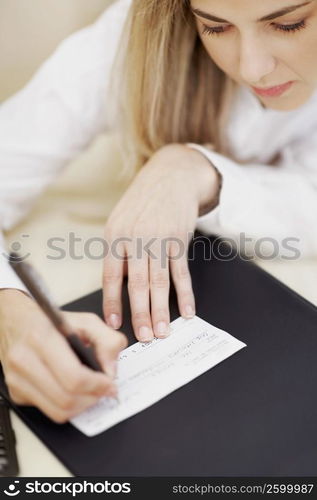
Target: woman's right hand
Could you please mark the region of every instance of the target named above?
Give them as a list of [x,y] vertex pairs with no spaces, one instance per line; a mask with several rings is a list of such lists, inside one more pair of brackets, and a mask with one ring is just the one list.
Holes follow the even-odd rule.
[[121,350],[126,347],[126,337],[121,333],[110,328],[96,315],[89,313],[79,313],[65,312],[68,322],[79,336],[93,345],[99,361],[108,374],[96,372],[83,365],[78,359],[63,336],[57,331],[32,298],[20,291],[11,289],[0,290],[0,354],[6,382],[12,400],[18,404],[35,406],[57,423],[63,423],[94,404],[102,396],[116,397],[116,387],[113,381],[116,371],[116,360]]

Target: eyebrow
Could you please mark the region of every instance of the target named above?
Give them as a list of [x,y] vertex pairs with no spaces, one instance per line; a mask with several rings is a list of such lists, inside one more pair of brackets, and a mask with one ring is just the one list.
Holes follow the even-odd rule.
[[[257,20],[257,22],[260,22],[272,20],[294,11],[298,9],[311,3],[312,3],[312,0],[310,0],[303,3],[296,5],[286,7],[275,12],[265,16]],[[213,15],[206,12],[204,12],[198,9],[191,9],[194,14],[196,14],[200,17],[202,17],[212,21],[224,23],[228,23],[228,21],[224,19],[219,18]]]

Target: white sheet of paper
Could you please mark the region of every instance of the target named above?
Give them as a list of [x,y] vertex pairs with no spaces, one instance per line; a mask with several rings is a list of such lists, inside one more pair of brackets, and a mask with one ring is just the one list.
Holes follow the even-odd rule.
[[119,358],[116,382],[118,387],[119,402],[109,398],[101,398],[98,403],[71,420],[72,424],[87,436],[94,436],[104,431],[125,419],[132,416],[150,406],[180,387],[186,384],[247,345],[226,332],[215,327],[197,316],[190,319],[178,318],[170,323],[171,335],[165,339],[155,339],[150,343],[137,343],[123,350]]

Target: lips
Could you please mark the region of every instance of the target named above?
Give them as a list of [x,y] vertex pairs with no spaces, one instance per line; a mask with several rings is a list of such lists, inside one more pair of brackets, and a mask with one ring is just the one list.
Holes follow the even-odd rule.
[[292,81],[287,82],[287,83],[271,87],[264,88],[260,88],[252,87],[255,93],[261,96],[268,97],[278,97],[282,95],[284,93],[291,87],[294,82]]

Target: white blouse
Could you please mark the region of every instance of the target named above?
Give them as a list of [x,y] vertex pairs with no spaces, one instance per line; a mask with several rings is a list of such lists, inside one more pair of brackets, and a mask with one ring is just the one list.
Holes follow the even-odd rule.
[[[26,215],[38,195],[50,184],[73,157],[88,146],[99,133],[112,129],[113,123],[109,109],[111,98],[107,92],[111,67],[115,56],[126,15],[132,0],[119,0],[109,7],[94,24],[72,35],[62,42],[52,56],[46,61],[28,84],[18,93],[0,105],[0,217],[1,229],[10,229]],[[240,87],[235,97],[226,132],[233,161],[200,145],[192,145],[203,153],[221,172],[223,178],[219,206],[197,220],[197,228],[205,233],[234,238],[239,246],[241,234],[255,240],[273,238],[281,248],[285,246],[285,238],[296,238],[296,244],[291,244],[304,256],[317,255],[317,232],[315,218],[317,211],[317,92],[302,106],[294,111],[282,112],[263,108],[258,100],[247,87]],[[4,257],[4,242],[0,232],[0,287],[24,288]],[[279,156],[273,167],[270,160]]]

